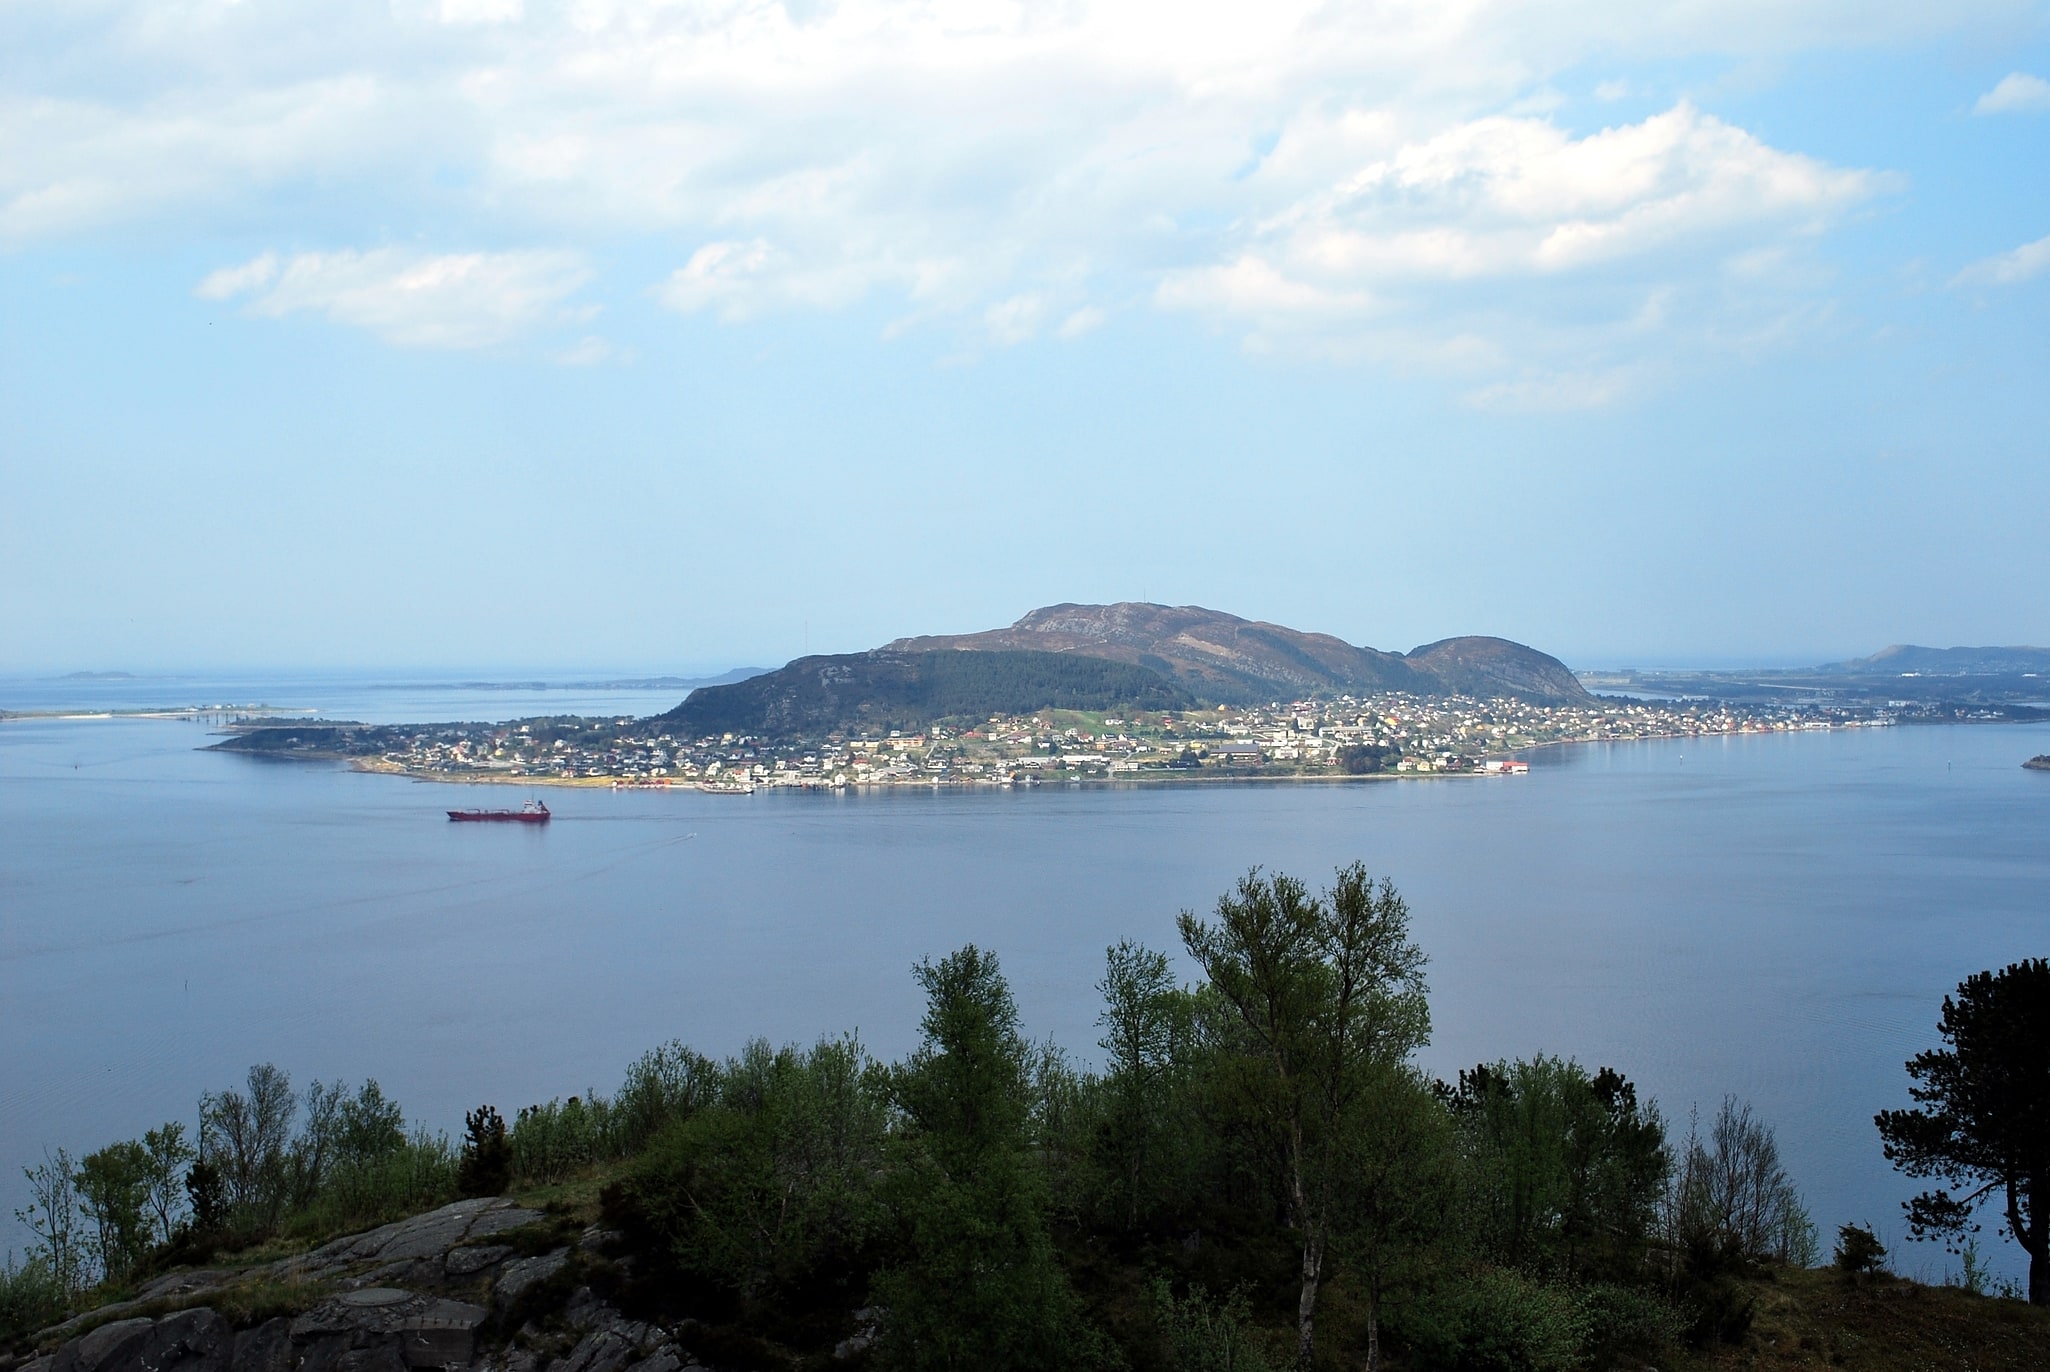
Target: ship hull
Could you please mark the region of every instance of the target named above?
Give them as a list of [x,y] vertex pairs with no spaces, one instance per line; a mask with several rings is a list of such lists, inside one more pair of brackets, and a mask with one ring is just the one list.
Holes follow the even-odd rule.
[[495,822],[537,824],[546,824],[551,817],[546,811],[537,813],[514,811],[464,811],[452,810],[447,812],[450,820],[456,822]]

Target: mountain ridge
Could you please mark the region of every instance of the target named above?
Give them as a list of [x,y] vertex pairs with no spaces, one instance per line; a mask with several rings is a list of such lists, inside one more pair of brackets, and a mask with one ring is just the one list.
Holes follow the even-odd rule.
[[1917,673],[1957,675],[2000,675],[2031,672],[2050,672],[2050,647],[2024,645],[1935,648],[1911,644],[1892,644],[1867,657],[1826,664],[1816,669],[1821,672],[1847,675]]
[[1505,695],[1553,704],[1590,699],[1576,677],[1556,658],[1510,640],[1477,635],[1441,639],[1403,654],[1350,644],[1330,634],[1307,632],[1192,605],[1168,606],[1144,602],[1121,602],[1105,605],[1063,603],[1033,610],[1008,627],[967,634],[915,636],[885,645],[892,651],[1047,651],[1116,660],[1152,669],[1200,697],[1237,705],[1304,695],[1399,691],[1427,694]]

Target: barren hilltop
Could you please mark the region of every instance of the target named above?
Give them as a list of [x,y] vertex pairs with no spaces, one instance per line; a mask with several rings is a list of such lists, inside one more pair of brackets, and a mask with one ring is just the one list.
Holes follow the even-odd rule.
[[1353,645],[1329,634],[1307,632],[1200,607],[1123,602],[1106,605],[1061,604],[1033,610],[1008,627],[968,634],[902,638],[886,646],[886,651],[923,652],[940,650],[1056,652],[1127,662],[1150,669],[1200,697],[1230,704],[1307,695],[1385,691],[1513,697],[1544,702],[1581,701],[1589,696],[1565,664],[1544,653],[1504,639],[1480,636],[1447,638],[1402,654]]

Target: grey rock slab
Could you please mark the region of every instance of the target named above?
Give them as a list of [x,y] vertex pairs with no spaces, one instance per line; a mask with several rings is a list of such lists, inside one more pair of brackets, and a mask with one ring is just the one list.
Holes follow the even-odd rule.
[[627,1372],[680,1372],[685,1365],[685,1359],[674,1345],[664,1343],[649,1356],[631,1366]]
[[405,1321],[401,1329],[404,1361],[412,1368],[429,1368],[468,1364],[474,1352],[474,1334],[489,1313],[481,1307],[461,1302],[438,1300],[421,1313]]
[[380,1258],[386,1260],[436,1258],[471,1238],[481,1238],[545,1218],[540,1212],[520,1208],[508,1198],[493,1197],[464,1200],[360,1234],[338,1239],[311,1252],[301,1261],[316,1267]]
[[139,1289],[135,1298],[138,1303],[188,1295],[211,1290],[228,1283],[236,1274],[220,1269],[197,1269],[190,1271],[169,1273],[154,1279]]
[[295,1359],[290,1337],[290,1321],[281,1317],[237,1334],[231,1359],[232,1372],[290,1372]]
[[448,1252],[443,1262],[444,1272],[453,1277],[472,1276],[499,1263],[512,1254],[513,1250],[506,1245],[459,1246]]
[[140,1317],[113,1321],[102,1325],[60,1348],[56,1355],[57,1372],[94,1372],[104,1364],[122,1357],[130,1345],[138,1343],[145,1338],[154,1324],[152,1320]]
[[506,1264],[493,1288],[494,1302],[507,1307],[528,1289],[555,1276],[567,1263],[569,1249],[563,1248],[542,1256],[514,1260]]
[[375,1336],[396,1335],[406,1320],[426,1311],[432,1303],[429,1298],[394,1288],[376,1287],[345,1293],[298,1316],[291,1324],[291,1339],[298,1345],[326,1339],[340,1339],[362,1345]]
[[177,1313],[160,1320],[121,1321],[97,1330],[59,1350],[52,1363],[52,1372],[228,1372],[234,1344],[233,1334],[224,1320],[212,1310],[201,1308]]
[[638,1351],[632,1343],[606,1330],[594,1330],[583,1338],[561,1363],[549,1372],[618,1372],[636,1359]]
[[544,1212],[517,1207],[509,1203],[506,1207],[485,1212],[476,1216],[465,1232],[465,1238],[472,1242],[546,1219]]

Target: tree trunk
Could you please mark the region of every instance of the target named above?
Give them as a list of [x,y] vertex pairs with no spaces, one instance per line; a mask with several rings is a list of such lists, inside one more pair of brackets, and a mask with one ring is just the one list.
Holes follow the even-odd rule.
[[1367,1323],[1367,1340],[1365,1366],[1364,1372],[1379,1372],[1378,1317],[1378,1300],[1375,1292],[1368,1292],[1366,1315]]
[[2040,1307],[2050,1307],[2050,1213],[2046,1213],[2046,1202],[2050,1202],[2050,1177],[2027,1178],[2030,1207],[2030,1224],[2024,1229],[2017,1184],[2010,1178],[2007,1193],[2007,1208],[2010,1232],[2029,1257],[2028,1304]]
[[2029,1281],[2029,1304],[2039,1307],[2050,1307],[2050,1212],[2050,1176],[2040,1176],[2032,1179],[2031,1196],[2031,1240],[2024,1245],[2030,1256]]
[[1299,1302],[1299,1328],[1297,1358],[1299,1368],[1307,1370],[1312,1365],[1314,1311],[1320,1282],[1324,1243],[1322,1234],[1313,1230],[1305,1235],[1302,1265],[1302,1284]]

